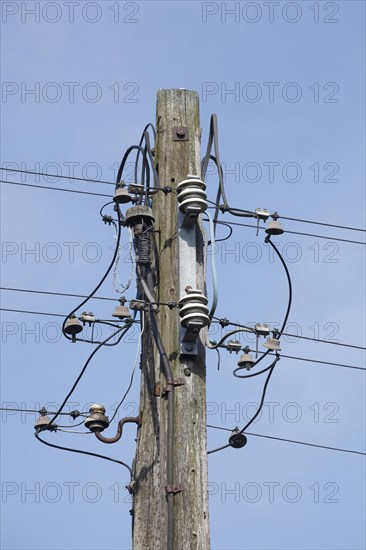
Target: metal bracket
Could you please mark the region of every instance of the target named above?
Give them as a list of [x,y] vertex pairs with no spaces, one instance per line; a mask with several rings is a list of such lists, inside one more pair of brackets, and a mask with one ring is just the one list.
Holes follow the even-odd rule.
[[181,492],[185,489],[184,488],[182,484],[176,484],[174,485],[167,485],[165,488],[166,494],[176,494]]
[[180,345],[180,354],[181,356],[188,355],[193,356],[197,356],[198,352],[198,345],[197,343],[193,343],[185,342],[182,341]]
[[[166,387],[162,387],[161,382],[157,382],[155,385],[154,392],[154,396],[159,397],[165,396],[164,395],[168,392],[166,391],[171,391]],[[167,384],[169,386],[179,387],[180,386],[185,385],[185,379],[182,377],[177,377]]]
[[181,328],[180,349],[180,355],[186,355],[197,356],[198,352],[198,344],[197,342],[201,325],[197,326],[193,323],[190,323],[186,329]]
[[188,207],[185,213],[184,212],[184,217],[182,221],[182,227],[186,229],[191,229],[196,225],[198,216],[201,212],[201,209],[198,207]]
[[239,341],[229,340],[227,344],[226,343],[226,348],[230,353],[231,354],[233,352],[237,353],[240,352],[241,348],[241,344]]
[[173,141],[188,141],[189,139],[189,132],[187,127],[179,126],[181,127],[173,127],[172,130],[173,134],[172,137]]
[[134,299],[130,301],[130,309],[132,310],[143,311],[147,311],[149,310],[149,306],[145,301],[136,299]]

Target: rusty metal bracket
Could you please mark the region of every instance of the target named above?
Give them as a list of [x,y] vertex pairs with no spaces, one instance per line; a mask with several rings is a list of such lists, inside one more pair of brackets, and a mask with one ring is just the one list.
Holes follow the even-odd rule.
[[172,129],[173,135],[172,137],[173,141],[188,141],[189,139],[189,132],[187,127],[179,126],[181,127],[173,127]]
[[162,387],[161,382],[157,382],[155,385],[154,392],[154,396],[158,397],[162,397],[163,396],[169,391],[170,391],[170,386],[178,387],[179,386],[185,385],[185,380],[182,376],[177,378],[172,379],[174,380],[168,380],[166,384],[166,386]]
[[184,488],[182,484],[175,484],[173,485],[167,485],[165,488],[166,494],[176,494],[181,492],[185,489]]

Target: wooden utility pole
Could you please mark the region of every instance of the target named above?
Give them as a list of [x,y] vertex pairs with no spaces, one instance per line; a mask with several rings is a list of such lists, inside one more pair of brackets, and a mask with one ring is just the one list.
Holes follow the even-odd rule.
[[[149,317],[145,313],[145,329],[142,342],[142,370],[140,404],[141,424],[138,434],[134,472],[137,490],[134,496],[133,550],[209,550],[209,536],[206,424],[206,387],[205,350],[202,340],[205,336],[205,329],[201,330],[198,342],[198,355],[180,357],[180,324],[179,309],[161,305],[156,315],[157,324],[165,351],[173,372],[174,388],[173,486],[167,483],[167,443],[168,402],[165,379],[161,366],[161,358],[153,339]],[[186,285],[201,290],[205,293],[204,252],[202,231],[199,223],[195,226],[193,234],[194,242],[187,242],[180,228],[177,194],[160,192],[153,196],[154,242],[155,300],[161,302],[178,302],[183,295]],[[200,145],[199,98],[198,93],[182,89],[158,90],[157,99],[157,137],[155,155],[161,187],[170,186],[174,188],[191,173],[200,176]],[[168,519],[168,498],[173,500],[174,517],[173,544],[167,543]]]

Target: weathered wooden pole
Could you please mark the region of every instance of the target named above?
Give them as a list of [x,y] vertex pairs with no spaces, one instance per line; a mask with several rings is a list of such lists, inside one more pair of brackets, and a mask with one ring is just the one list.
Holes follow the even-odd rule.
[[[145,314],[145,328],[143,339],[140,408],[142,423],[138,433],[137,448],[134,471],[138,487],[134,496],[133,550],[209,550],[208,484],[207,475],[205,349],[202,343],[205,329],[201,330],[198,342],[198,355],[180,356],[180,319],[178,309],[161,305],[156,315],[158,330],[171,367],[174,381],[173,395],[174,411],[172,484],[167,481],[168,417],[168,402],[165,377],[161,365],[161,358],[153,339],[149,317]],[[184,295],[186,286],[205,291],[204,255],[202,231],[199,222],[195,227],[192,235],[188,240],[180,228],[177,194],[158,192],[153,198],[152,208],[155,219],[155,241],[154,268],[156,277],[155,300],[163,303],[176,302]],[[161,186],[170,186],[174,189],[189,174],[200,175],[200,145],[199,98],[198,93],[182,89],[158,90],[157,99],[157,138],[155,156]],[[168,499],[173,502],[173,533],[169,543],[168,530]]]

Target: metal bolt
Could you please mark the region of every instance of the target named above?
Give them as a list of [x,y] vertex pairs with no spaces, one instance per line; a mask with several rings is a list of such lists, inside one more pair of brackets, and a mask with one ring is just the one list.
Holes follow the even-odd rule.
[[177,133],[176,131],[178,137],[184,137],[185,135],[185,131],[183,129],[179,129],[178,131],[177,129]]
[[191,376],[191,369],[189,367],[185,367],[187,368],[184,368],[184,372],[185,376]]

